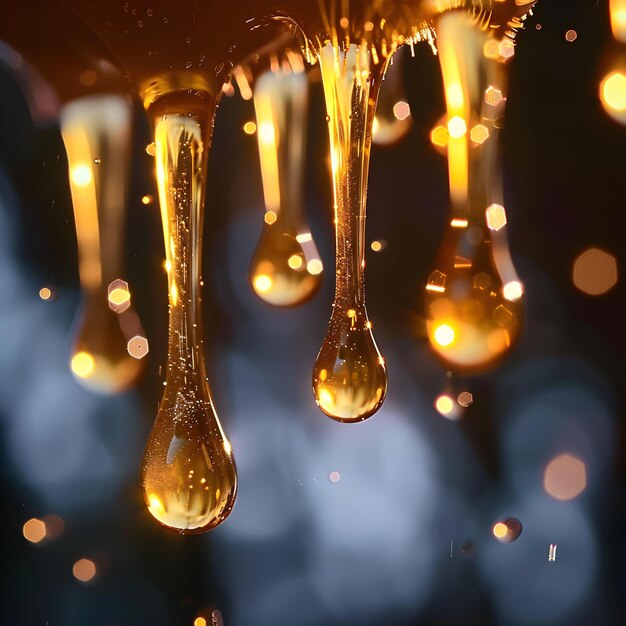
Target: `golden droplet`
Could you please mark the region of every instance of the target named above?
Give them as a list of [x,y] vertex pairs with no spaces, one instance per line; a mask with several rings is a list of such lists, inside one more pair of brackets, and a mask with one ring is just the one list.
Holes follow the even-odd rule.
[[[141,483],[144,500],[151,515],[161,524],[182,534],[198,534],[214,528],[228,516],[234,505],[237,489],[237,477],[231,446],[223,431],[214,406],[205,370],[202,338],[200,285],[201,237],[196,223],[203,210],[199,194],[191,192],[205,185],[207,133],[212,110],[208,108],[204,114],[191,115],[170,113],[163,115],[154,114],[157,178],[166,246],[168,270],[169,305],[168,362],[166,383],[155,422],[146,445],[141,467]],[[180,103],[181,110],[198,110],[198,103],[189,95],[190,101]]]
[[[316,402],[323,412],[337,421],[354,422],[366,419],[375,413],[383,403],[387,389],[387,376],[385,364],[374,339],[364,303],[365,186],[372,126],[383,64],[371,66],[368,52],[353,44],[344,52],[329,44],[320,51],[320,64],[326,97],[332,159],[335,202],[336,248],[336,289],[333,309],[326,336],[316,360],[313,373],[313,389]],[[346,189],[357,190],[348,195]],[[350,116],[342,115],[346,111],[351,111]]]

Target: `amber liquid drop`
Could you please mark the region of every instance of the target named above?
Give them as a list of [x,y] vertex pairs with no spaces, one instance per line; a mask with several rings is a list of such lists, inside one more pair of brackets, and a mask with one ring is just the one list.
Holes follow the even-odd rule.
[[136,315],[131,311],[129,285],[122,279],[123,237],[123,222],[126,199],[131,130],[132,108],[124,97],[111,95],[94,95],[72,100],[61,108],[61,131],[68,155],[70,185],[77,235],[80,280],[83,293],[83,301],[70,366],[75,377],[84,387],[103,393],[119,392],[133,385],[141,369],[141,362],[131,356],[127,346],[134,328],[140,328]]
[[145,449],[141,470],[141,483],[144,499],[150,512],[159,523],[183,534],[203,533],[219,525],[231,512],[236,498],[237,478],[231,446],[222,429],[214,405],[206,374],[203,351],[200,278],[204,195],[209,129],[215,106],[213,94],[184,91],[163,96],[150,107],[154,122],[155,156],[168,274],[169,313],[168,358],[165,389],[154,425]]
[[336,237],[336,282],[333,309],[326,336],[315,363],[313,374],[313,389],[317,404],[329,417],[342,422],[356,422],[368,418],[380,408],[387,391],[387,375],[384,361],[376,345],[365,306],[364,285],[364,257],[367,178],[373,121],[378,91],[384,70],[384,61],[377,65],[372,62],[369,46],[350,45],[345,53],[329,43],[319,52],[328,117],[333,178]]
[[267,303],[278,307],[291,307],[304,303],[316,294],[321,286],[323,266],[304,214],[302,197],[308,100],[308,80],[300,59],[299,68],[286,63],[264,73],[257,79],[254,90],[254,100],[257,124],[257,134],[265,203],[264,225],[260,240],[252,258],[249,274],[250,285],[257,296]]
[[503,205],[499,157],[498,132],[503,124],[506,97],[505,60],[499,52],[513,44],[504,40],[504,48],[494,35],[482,30],[469,16],[459,12],[442,15],[437,22],[438,45],[448,112],[448,163],[452,214],[449,228],[442,245],[436,267],[427,283],[427,331],[432,348],[447,364],[469,370],[486,368],[502,357],[517,338],[521,329],[523,288],[511,260],[506,237],[506,212]]

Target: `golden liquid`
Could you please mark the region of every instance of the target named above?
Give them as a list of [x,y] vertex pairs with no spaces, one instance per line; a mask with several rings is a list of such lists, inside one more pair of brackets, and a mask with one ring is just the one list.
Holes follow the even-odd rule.
[[[442,16],[437,23],[438,45],[446,98],[449,130],[448,155],[450,192],[452,207],[450,227],[444,239],[435,271],[431,274],[427,286],[427,325],[429,341],[434,350],[447,364],[468,369],[480,369],[492,364],[506,353],[520,333],[522,313],[521,300],[523,288],[511,261],[506,238],[506,214],[503,207],[497,138],[503,120],[506,92],[504,59],[488,57],[494,35],[480,29],[473,20],[461,13],[451,13]],[[489,136],[479,145],[470,148],[478,123]]]
[[117,314],[108,304],[108,285],[121,278],[123,249],[123,226],[127,187],[132,108],[123,96],[97,95],[76,99],[63,106],[61,113],[61,131],[68,155],[69,177],[77,235],[80,280],[84,298],[70,364],[76,378],[84,387],[103,393],[118,393],[133,384],[142,368],[141,362],[131,356],[127,348],[128,337],[124,331],[125,321],[131,313],[130,304]]
[[372,128],[378,91],[384,70],[384,63],[372,64],[369,46],[350,45],[345,53],[329,43],[319,52],[328,118],[333,179],[336,237],[336,282],[333,309],[326,336],[315,363],[313,374],[313,388],[317,405],[331,418],[344,422],[360,421],[369,417],[380,408],[387,390],[387,377],[385,365],[373,337],[365,306],[364,281],[365,203]]
[[228,516],[234,505],[237,488],[237,475],[231,447],[221,427],[213,402],[206,374],[203,351],[200,280],[204,195],[209,125],[214,111],[213,99],[207,94],[193,95],[186,92],[164,96],[153,105],[155,136],[155,156],[168,274],[169,314],[168,358],[165,388],[156,419],[145,449],[141,470],[141,483],[145,502],[150,512],[159,523],[183,534],[196,534],[212,529]]
[[302,203],[302,189],[305,158],[306,118],[308,102],[308,80],[303,70],[298,71],[288,68],[278,67],[261,75],[255,84],[254,97],[257,125],[257,134],[265,203],[265,216],[262,234],[251,263],[249,274],[250,285],[257,296],[269,304],[282,307],[296,306],[305,302],[318,292],[322,282],[322,263],[304,214]]

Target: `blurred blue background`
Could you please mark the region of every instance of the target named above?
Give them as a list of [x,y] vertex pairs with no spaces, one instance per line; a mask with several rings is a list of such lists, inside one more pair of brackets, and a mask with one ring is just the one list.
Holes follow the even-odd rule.
[[[333,248],[326,134],[320,83],[313,86],[306,199],[311,225],[326,267],[324,288],[314,301],[294,310],[275,310],[257,300],[247,284],[248,265],[262,226],[263,201],[255,139],[240,130],[253,116],[252,104],[236,98],[222,99],[209,167],[204,270],[208,361],[217,407],[236,454],[240,483],[239,499],[229,520],[207,536],[180,537],[154,524],[142,503],[138,486],[139,462],[162,389],[159,367],[164,364],[167,302],[158,206],[140,202],[145,193],[156,194],[144,148],[149,139],[145,122],[138,114],[127,227],[128,281],[151,346],[147,372],[136,390],[112,399],[80,389],[67,368],[73,319],[79,300],[75,235],[66,175],[67,163],[58,128],[36,128],[12,75],[0,74],[0,457],[3,624],[64,626],[189,625],[219,609],[227,626],[521,625],[578,626],[622,624],[626,619],[622,572],[625,547],[623,360],[626,356],[623,282],[598,298],[583,294],[572,282],[572,263],[586,248],[601,247],[624,265],[624,162],[626,131],[604,115],[596,92],[610,30],[606,3],[542,1],[521,36],[512,68],[505,141],[505,184],[512,254],[526,287],[526,327],[520,343],[497,371],[471,377],[446,374],[420,334],[423,288],[447,220],[446,161],[431,148],[428,134],[444,110],[437,61],[425,45],[404,65],[405,85],[414,120],[412,131],[399,145],[373,150],[368,201],[368,239],[388,242],[380,253],[367,249],[368,308],[389,370],[390,390],[383,408],[370,421],[346,426],[326,419],[315,406],[310,387],[311,368],[324,334],[332,300]],[[546,493],[543,476],[549,463],[565,453],[584,463],[585,489],[575,498],[560,501]],[[432,405],[443,392],[471,391],[474,401],[455,422],[443,418]],[[491,535],[494,522],[515,517],[524,528],[517,542],[502,544]],[[30,518],[47,519],[48,536],[36,544],[23,537],[23,526]],[[96,574],[84,583],[74,576],[79,559],[92,561]],[[42,285],[54,285],[56,301],[42,301],[37,294]],[[556,561],[548,561],[549,544],[558,544]],[[578,31],[575,42],[564,39],[568,28]]]

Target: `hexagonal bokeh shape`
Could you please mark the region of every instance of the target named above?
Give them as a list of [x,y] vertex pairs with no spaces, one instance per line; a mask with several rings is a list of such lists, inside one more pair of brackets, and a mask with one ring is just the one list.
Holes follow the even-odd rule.
[[462,391],[458,396],[457,401],[462,407],[467,407],[473,403],[473,397],[472,393],[467,391]]
[[503,206],[493,203],[485,210],[486,223],[490,230],[497,231],[504,227],[507,223],[506,212]]
[[129,339],[127,346],[128,351],[131,356],[137,359],[143,359],[149,351],[149,345],[148,340],[144,337],[137,335]]
[[477,124],[471,129],[470,134],[471,140],[477,144],[482,144],[488,139],[489,135],[489,131],[487,127],[481,124]]
[[500,89],[498,89],[490,85],[485,91],[485,102],[489,105],[493,106],[497,106],[503,99],[503,95]]
[[108,289],[108,303],[110,308],[117,313],[121,313],[127,310],[130,306],[131,295],[129,290],[129,286],[127,282],[121,279],[116,279],[109,284]]

